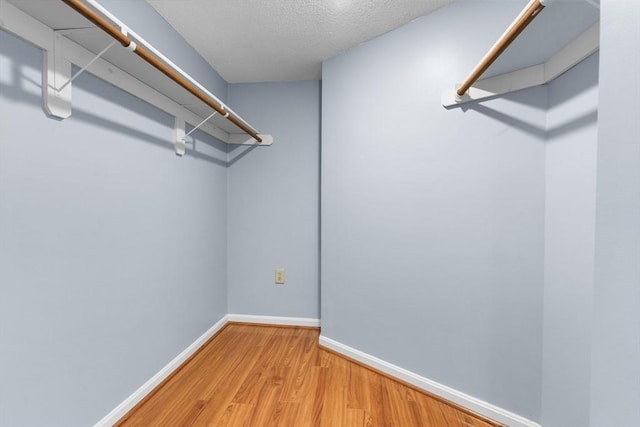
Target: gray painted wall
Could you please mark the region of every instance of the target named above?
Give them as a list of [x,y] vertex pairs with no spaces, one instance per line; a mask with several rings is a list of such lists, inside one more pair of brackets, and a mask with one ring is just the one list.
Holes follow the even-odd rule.
[[[230,106],[261,131],[276,136],[272,147],[229,147],[229,229],[228,265],[229,309],[231,313],[319,318],[319,291],[318,264],[319,218],[320,82],[240,84],[229,85],[228,94]],[[284,286],[274,284],[274,268],[286,268],[286,282]]]
[[[547,87],[536,88],[465,108],[446,111],[440,104],[441,91],[450,83],[461,80],[521,9],[519,2],[458,2],[323,63],[322,130],[322,309],[323,335],[539,422],[541,409],[541,380],[545,162]],[[487,30],[486,21],[491,21],[496,33]]]
[[589,426],[592,317],[593,311],[597,143],[598,73],[598,57],[597,53],[549,85],[549,106],[547,121],[549,133],[546,151],[545,260],[543,358],[542,425],[548,427]]
[[[88,426],[98,421],[227,313],[226,276],[226,145],[197,133],[199,153],[176,158],[172,146],[173,118],[85,73],[74,82],[74,110],[72,118],[62,121],[46,118],[41,108],[41,51],[0,31],[0,231],[0,426]],[[131,2],[112,2],[123,7]],[[212,81],[219,79],[210,71]]]
[[640,2],[633,0],[602,0],[601,5],[602,22],[601,31],[600,88],[598,150],[595,280],[595,314],[593,340],[591,422],[592,427],[619,426],[630,427],[640,425],[640,86],[634,82],[640,74]]

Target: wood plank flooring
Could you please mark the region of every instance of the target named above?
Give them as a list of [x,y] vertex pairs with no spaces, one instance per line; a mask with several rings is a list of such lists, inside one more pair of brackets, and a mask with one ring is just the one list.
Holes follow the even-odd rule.
[[420,427],[487,427],[501,425],[465,412],[317,346],[319,330],[230,324],[148,397],[118,423],[118,427],[149,426],[239,426],[256,427],[271,426],[290,427],[319,426],[344,427],[375,426]]

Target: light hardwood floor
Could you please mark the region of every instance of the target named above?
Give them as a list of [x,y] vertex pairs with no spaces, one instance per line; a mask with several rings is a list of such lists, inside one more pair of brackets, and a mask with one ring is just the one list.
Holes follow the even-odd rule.
[[501,425],[465,412],[319,347],[318,342],[319,331],[312,329],[230,324],[211,340],[189,361],[119,422],[119,427],[146,426],[238,426],[257,427],[270,426],[293,427],[315,426],[346,427],[369,426],[426,427],[487,427]]

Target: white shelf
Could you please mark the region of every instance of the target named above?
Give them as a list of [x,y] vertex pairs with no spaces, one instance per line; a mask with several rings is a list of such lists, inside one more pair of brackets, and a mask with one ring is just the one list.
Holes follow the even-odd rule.
[[[111,37],[61,1],[57,0],[0,0],[0,29],[10,32],[43,49],[48,56],[57,55],[57,61],[63,60],[82,68],[114,40]],[[117,43],[86,69],[86,71],[150,103],[181,120],[194,126],[199,124],[213,112],[212,108],[126,48]],[[202,125],[201,130],[229,144],[256,145],[267,146],[273,144],[273,138],[269,135],[258,134],[265,140],[259,144],[230,121],[218,114]],[[214,100],[223,105],[250,128],[255,129],[213,95]]]
[[[595,52],[599,49],[599,9],[597,4],[592,1],[571,1],[539,0],[546,7],[507,48],[470,88],[463,96],[458,96],[456,92],[460,88],[463,76],[458,76],[459,80],[443,82],[446,86],[441,99],[444,108],[454,108],[468,103],[492,98],[516,91],[546,84],[553,80]],[[488,21],[484,24],[489,32],[498,23]],[[517,17],[505,34],[519,21]],[[535,2],[530,1],[523,13]]]
[[544,63],[480,80],[475,83],[463,97],[457,96],[456,90],[459,85],[450,88],[442,93],[441,101],[444,108],[453,108],[470,102],[488,99],[516,91],[547,84],[587,58],[599,49],[599,36],[600,26],[599,21],[552,56]]

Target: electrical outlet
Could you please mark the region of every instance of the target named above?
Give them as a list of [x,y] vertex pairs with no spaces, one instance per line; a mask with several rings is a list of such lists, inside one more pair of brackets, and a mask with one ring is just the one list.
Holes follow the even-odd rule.
[[275,283],[278,284],[284,284],[285,282],[285,269],[281,268],[279,268],[275,270]]

